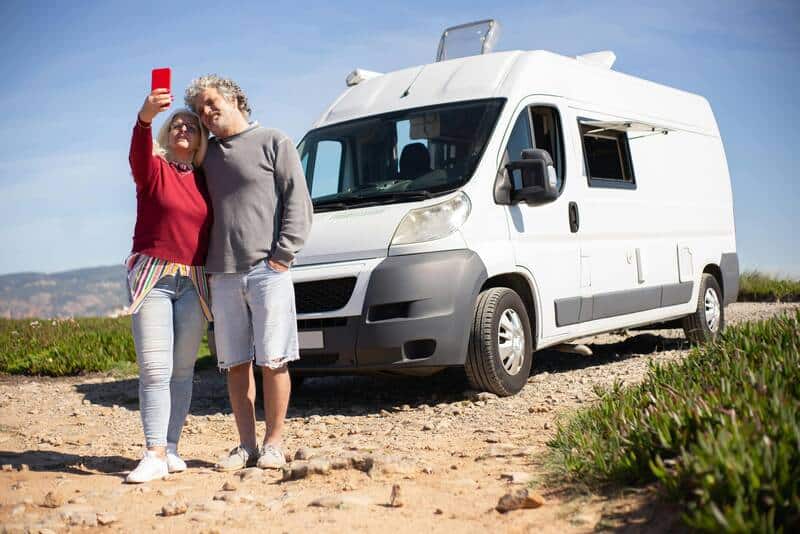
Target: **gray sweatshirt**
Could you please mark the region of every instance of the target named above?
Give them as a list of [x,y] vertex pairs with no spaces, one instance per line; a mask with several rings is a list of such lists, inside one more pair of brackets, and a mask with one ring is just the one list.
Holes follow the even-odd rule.
[[211,138],[203,165],[213,211],[213,222],[206,265],[209,273],[245,272],[252,266],[266,258],[288,265],[305,242],[311,227],[313,208],[298,153],[290,139],[278,130],[264,128],[254,124],[241,133],[225,138]]

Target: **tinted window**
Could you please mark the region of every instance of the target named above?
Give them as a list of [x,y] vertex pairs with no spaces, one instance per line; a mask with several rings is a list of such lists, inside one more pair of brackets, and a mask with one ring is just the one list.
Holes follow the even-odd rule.
[[581,129],[587,175],[591,186],[609,187],[634,186],[634,177],[630,159],[627,134],[620,131],[594,127],[590,125],[582,124]]

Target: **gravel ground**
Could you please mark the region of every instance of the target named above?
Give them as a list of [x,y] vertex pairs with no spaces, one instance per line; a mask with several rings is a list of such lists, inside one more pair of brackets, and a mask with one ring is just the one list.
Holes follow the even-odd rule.
[[[141,487],[122,484],[125,474],[136,465],[142,446],[136,380],[99,376],[52,379],[0,375],[0,532],[60,532],[104,527],[129,532],[148,530],[224,532],[258,528],[278,532],[294,532],[310,528],[356,531],[445,532],[496,529],[513,532],[587,532],[603,526],[659,532],[675,529],[676,511],[657,503],[649,489],[605,496],[546,480],[545,453],[557,419],[594,400],[593,386],[621,380],[628,385],[642,380],[651,359],[666,361],[681,359],[690,351],[681,330],[634,330],[583,339],[594,351],[591,357],[545,350],[537,353],[529,383],[519,395],[503,399],[464,390],[453,378],[338,377],[310,379],[293,397],[287,424],[286,453],[302,458],[284,472],[253,469],[238,473],[216,473],[212,468],[216,458],[235,443],[236,436],[223,377],[214,370],[197,373],[193,401],[181,444],[181,454],[189,463],[189,471]],[[726,307],[727,323],[761,319],[799,307],[795,304],[740,303]],[[498,513],[496,507],[502,495],[529,486],[534,509]]]

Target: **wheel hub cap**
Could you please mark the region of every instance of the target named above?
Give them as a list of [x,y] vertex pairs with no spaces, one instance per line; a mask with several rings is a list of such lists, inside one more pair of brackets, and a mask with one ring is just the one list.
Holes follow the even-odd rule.
[[711,288],[707,289],[704,297],[705,315],[707,325],[710,331],[717,332],[719,328],[721,312],[721,308],[719,298],[716,292]]
[[525,357],[525,334],[519,314],[512,309],[506,309],[501,316],[498,331],[498,346],[501,363],[510,376],[518,374],[523,364]]

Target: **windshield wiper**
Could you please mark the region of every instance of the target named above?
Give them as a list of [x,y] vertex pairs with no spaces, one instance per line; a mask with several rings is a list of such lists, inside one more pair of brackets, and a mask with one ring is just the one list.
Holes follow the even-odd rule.
[[315,212],[319,212],[349,209],[355,207],[362,207],[380,205],[379,200],[383,199],[398,200],[420,200],[434,198],[433,194],[425,190],[418,191],[385,191],[369,194],[358,194],[355,192],[344,193],[333,198],[313,202]]
[[328,201],[314,204],[314,212],[320,212],[338,210],[343,209],[347,209],[351,206],[342,202],[336,202]]
[[419,190],[417,191],[383,191],[371,194],[359,195],[356,198],[360,200],[371,200],[380,198],[399,199],[426,199],[431,198],[435,195],[425,190]]

